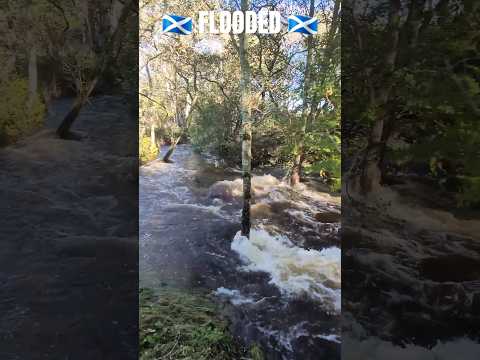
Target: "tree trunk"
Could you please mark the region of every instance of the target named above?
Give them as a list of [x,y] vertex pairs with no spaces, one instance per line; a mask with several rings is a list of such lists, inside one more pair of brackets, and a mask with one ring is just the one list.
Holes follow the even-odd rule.
[[[241,68],[241,79],[240,83],[241,97],[241,106],[242,134],[242,167],[243,189],[243,206],[242,213],[241,234],[249,238],[251,225],[250,211],[251,203],[251,169],[252,155],[251,151],[252,129],[250,107],[251,96],[250,89],[250,65],[248,59],[248,36],[245,32],[239,35],[239,44],[238,49]],[[249,0],[241,0],[241,9],[244,13],[249,10]]]
[[374,86],[370,86],[370,105],[375,111],[375,122],[370,134],[368,145],[360,165],[360,177],[359,182],[361,195],[366,195],[374,192],[381,187],[382,175],[382,164],[390,130],[386,133],[386,126],[389,115],[388,107],[393,83],[392,74],[395,70],[398,57],[398,52],[400,36],[401,10],[401,2],[398,0],[391,2],[391,6],[389,14],[389,20],[385,40],[388,46],[383,59],[382,68],[385,75],[382,81],[382,86],[379,90],[375,90]]
[[301,180],[301,173],[303,165],[303,149],[295,156],[294,161],[294,163],[291,172],[290,181],[291,187],[295,186],[299,184]]
[[83,23],[82,25],[83,27],[82,36],[82,40],[83,44],[87,44],[93,48],[93,32],[92,25],[90,21],[91,9],[89,2],[90,1],[78,0],[76,5],[79,10],[80,17]]
[[380,186],[382,174],[380,164],[383,157],[384,147],[382,142],[382,138],[384,123],[383,117],[381,117],[375,123],[370,136],[369,143],[360,166],[361,171],[360,184],[360,191],[363,196],[376,190]]
[[152,123],[150,131],[151,143],[152,147],[154,145],[156,145],[156,132],[155,125],[156,124]]
[[78,116],[84,104],[82,99],[78,97],[77,97],[72,107],[68,113],[63,120],[60,126],[57,130],[57,134],[60,138],[65,139],[70,139],[71,137],[70,128],[73,123]]
[[121,33],[122,27],[130,12],[137,2],[130,0],[123,5],[122,13],[117,25],[117,27],[113,33],[108,39],[107,43],[103,48],[99,63],[94,73],[94,77],[84,94],[79,94],[76,99],[72,108],[63,120],[57,131],[58,137],[65,139],[71,138],[70,129],[74,122],[77,118],[80,111],[87,101],[89,97],[95,88],[99,80],[103,75],[115,52],[114,49],[115,45],[118,41]]
[[33,38],[30,47],[28,67],[28,109],[32,106],[37,96],[38,84],[38,78],[37,57],[37,53],[36,46],[34,43]]
[[122,11],[122,7],[123,5],[121,1],[115,0],[114,0],[111,6],[110,17],[110,32],[113,36],[113,34],[118,25],[121,15]]
[[177,139],[174,140],[172,135],[172,140],[171,145],[165,156],[163,157],[163,161],[166,162],[170,162],[170,158],[175,150],[178,143],[184,135],[188,133],[188,132],[193,114],[193,110],[196,105],[197,99],[198,99],[197,95],[194,96],[188,101],[187,102],[185,118],[185,127],[181,134],[179,135]]
[[179,141],[181,140],[182,136],[181,134],[179,137],[172,142],[170,147],[169,149],[163,158],[163,161],[168,163],[172,161],[170,159],[174,152]]
[[78,116],[82,108],[87,101],[91,93],[94,89],[98,80],[97,77],[90,85],[86,93],[78,95],[74,102],[74,103],[71,109],[67,114],[60,125],[57,130],[57,134],[60,138],[65,139],[72,139],[72,134],[70,133],[70,129],[74,122]]
[[47,109],[50,108],[52,101],[58,97],[57,76],[57,71],[54,64],[52,67],[51,76],[47,84],[44,91],[44,101],[47,108]]
[[[314,47],[313,36],[307,36],[307,56],[304,76],[303,99],[302,124],[298,140],[296,140],[296,151],[291,172],[290,181],[291,186],[295,186],[300,183],[303,165],[304,155],[304,142],[308,123],[314,110],[310,108],[311,100],[310,96],[311,82],[311,70],[313,59],[313,53]],[[315,13],[315,0],[310,0],[309,16],[313,17]]]

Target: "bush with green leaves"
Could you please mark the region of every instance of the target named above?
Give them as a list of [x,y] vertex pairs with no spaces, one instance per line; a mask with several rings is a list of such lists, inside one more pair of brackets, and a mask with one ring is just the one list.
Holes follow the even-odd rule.
[[239,151],[240,147],[238,142],[234,138],[233,130],[231,124],[231,120],[234,115],[230,107],[225,104],[215,102],[208,99],[200,105],[193,123],[188,134],[194,148],[199,151],[209,151],[219,156],[228,162],[237,162],[240,158]]
[[2,110],[0,113],[0,145],[6,145],[14,142],[25,136],[30,134],[36,129],[40,127],[44,119],[46,110],[45,106],[38,95],[30,100],[28,90],[28,80],[21,78],[13,78],[4,82],[0,83],[0,107]]
[[139,144],[139,152],[140,164],[142,165],[154,160],[158,157],[159,151],[159,150],[156,144],[152,143],[150,138],[148,137],[144,137],[140,139]]

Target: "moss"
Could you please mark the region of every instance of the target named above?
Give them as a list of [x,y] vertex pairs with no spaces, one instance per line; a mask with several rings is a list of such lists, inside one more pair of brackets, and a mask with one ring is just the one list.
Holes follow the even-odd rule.
[[236,342],[229,332],[227,322],[218,316],[218,312],[214,304],[204,295],[177,289],[166,287],[155,293],[148,289],[141,289],[140,294],[140,360],[160,359],[195,360],[236,360],[242,358],[247,359],[251,356],[253,360],[264,359],[258,355],[259,348],[253,353],[245,356],[246,351]]

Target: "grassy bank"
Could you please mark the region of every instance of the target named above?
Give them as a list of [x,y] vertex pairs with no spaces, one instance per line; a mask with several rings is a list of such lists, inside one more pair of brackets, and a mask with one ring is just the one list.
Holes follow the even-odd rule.
[[262,360],[263,356],[257,345],[247,351],[229,334],[227,322],[219,316],[215,304],[204,296],[181,290],[166,287],[155,293],[149,289],[141,289],[140,296],[140,360],[162,359],[189,360],[237,360],[241,359]]

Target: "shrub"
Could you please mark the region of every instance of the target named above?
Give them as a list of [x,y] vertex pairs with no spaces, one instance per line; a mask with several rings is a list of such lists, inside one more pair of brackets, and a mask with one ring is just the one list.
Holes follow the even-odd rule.
[[478,207],[480,204],[480,177],[470,177],[466,176],[461,178],[461,185],[462,183],[461,192],[457,196],[457,202],[460,207]]
[[29,107],[28,104],[28,80],[21,78],[14,78],[7,81],[0,83],[0,107],[2,110],[0,113],[0,145],[6,145],[14,142],[18,140],[22,137],[30,134],[36,129],[40,127],[44,118],[46,110],[44,105],[38,95],[33,100]]
[[148,162],[155,160],[158,156],[159,150],[156,144],[152,143],[150,138],[148,137],[143,137],[139,142],[139,152],[140,164],[142,165]]

